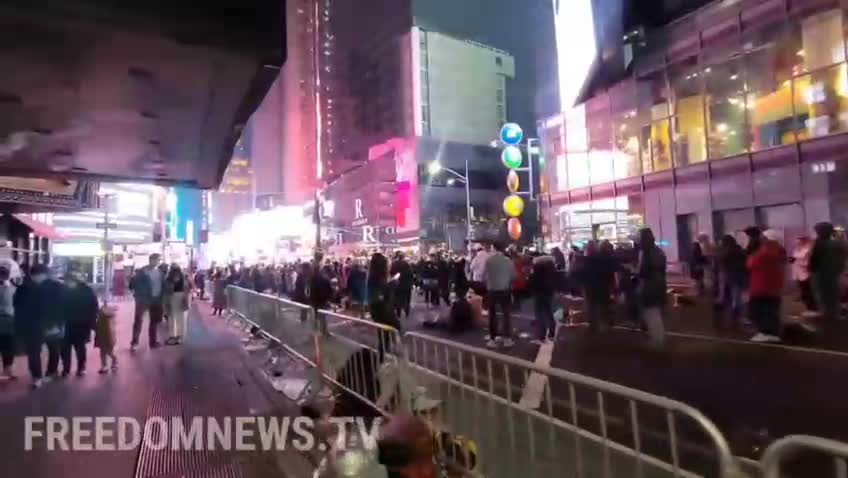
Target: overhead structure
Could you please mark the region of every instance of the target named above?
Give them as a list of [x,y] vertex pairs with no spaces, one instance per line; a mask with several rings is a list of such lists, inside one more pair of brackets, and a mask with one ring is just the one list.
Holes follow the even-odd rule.
[[5,0],[0,7],[0,69],[8,74],[0,75],[0,176],[19,177],[24,176],[149,181],[207,188],[217,188],[245,123],[268,91],[286,58],[284,0],[256,0],[249,2],[199,4],[192,0],[161,2],[98,0]]

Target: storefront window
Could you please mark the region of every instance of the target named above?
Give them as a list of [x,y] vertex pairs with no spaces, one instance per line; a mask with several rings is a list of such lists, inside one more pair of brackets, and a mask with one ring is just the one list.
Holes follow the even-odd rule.
[[613,169],[612,160],[613,154],[609,96],[604,94],[595,97],[586,104],[587,125],[589,142],[589,155],[590,180],[591,184],[602,184],[613,180]]
[[819,12],[802,19],[791,19],[790,38],[790,44],[798,48],[794,57],[793,71],[796,75],[817,70],[841,62],[845,60],[845,50],[843,42],[843,17],[839,8]]
[[747,87],[746,107],[748,114],[750,149],[755,151],[774,146],[795,142],[791,86],[791,78],[798,63],[799,46],[788,34],[784,24],[780,22],[748,34],[743,39],[744,47],[747,52],[744,58],[745,76]]
[[639,137],[639,126],[637,118],[637,103],[635,93],[635,85],[630,82],[626,82],[611,92],[610,96],[612,115],[611,126],[613,138],[613,174],[615,179],[619,179],[637,176],[642,173],[640,158]]
[[[642,171],[640,160],[640,156],[638,130],[638,124],[636,116],[636,111],[633,110],[613,116],[612,123],[614,138],[614,175],[615,179],[619,179],[641,175]],[[648,173],[651,170],[649,166]]]
[[643,171],[646,172],[661,171],[671,168],[671,145],[670,138],[669,119],[657,121],[642,127],[641,144]]
[[590,179],[589,164],[588,160],[589,156],[588,152],[589,148],[585,105],[581,104],[566,112],[565,117],[566,137],[565,144],[567,167],[568,185],[569,189],[580,187],[584,187],[589,185]]
[[826,135],[848,130],[848,72],[844,63],[795,78],[793,87],[796,134],[799,140]]
[[704,71],[699,70],[696,57],[691,57],[669,68],[669,78],[672,88],[674,100],[673,127],[674,160],[677,167],[706,161],[704,121],[704,106],[702,88]]
[[571,189],[588,186],[590,181],[589,166],[589,152],[570,152],[566,154],[567,160],[567,166],[568,188]]
[[710,158],[720,158],[735,155],[745,151],[748,143],[746,136],[744,83],[741,59],[734,59],[721,63],[708,66],[702,69],[707,95],[707,124],[708,140],[707,149]]
[[642,168],[644,173],[658,171],[671,168],[671,137],[669,127],[669,95],[664,72],[657,72],[637,80],[637,95],[638,101],[637,116],[641,131],[641,139],[640,144],[642,155]]

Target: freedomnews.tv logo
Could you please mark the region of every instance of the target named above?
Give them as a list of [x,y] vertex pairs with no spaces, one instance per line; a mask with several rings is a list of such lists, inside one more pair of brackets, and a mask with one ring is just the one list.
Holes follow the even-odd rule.
[[[27,452],[41,446],[48,451],[123,451],[136,449],[140,446],[154,450],[169,450],[282,451],[290,448],[299,451],[325,450],[327,446],[316,432],[316,422],[309,417],[193,417],[190,421],[179,417],[150,417],[142,424],[135,417],[60,417],[30,416],[25,418],[24,448]],[[368,427],[363,417],[328,417],[328,427],[335,427],[336,449],[343,450],[351,443],[357,443],[367,449],[375,449],[382,420],[376,418]]]

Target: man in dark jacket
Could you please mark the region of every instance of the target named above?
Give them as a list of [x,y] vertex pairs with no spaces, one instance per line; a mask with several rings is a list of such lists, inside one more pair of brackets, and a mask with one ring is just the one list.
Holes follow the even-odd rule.
[[591,331],[597,331],[602,322],[607,329],[612,326],[611,296],[615,286],[615,276],[621,266],[613,253],[612,246],[608,241],[604,241],[597,252],[587,255],[581,275],[584,287],[587,313]]
[[650,228],[644,228],[639,231],[638,247],[639,251],[638,278],[639,282],[639,294],[642,310],[642,321],[647,329],[653,346],[660,347],[665,344],[665,333],[663,321],[663,314],[666,298],[666,289],[667,285],[666,272],[667,261],[664,251],[656,245],[655,236]]
[[825,222],[815,225],[816,237],[809,260],[809,269],[816,294],[824,319],[830,321],[838,319],[840,314],[839,305],[839,279],[845,268],[846,254],[844,245],[840,242],[833,239],[834,229],[832,224]]
[[16,332],[23,342],[27,351],[29,369],[33,380],[33,387],[38,389],[42,384],[43,374],[41,359],[42,346],[46,345],[48,350],[48,361],[46,373],[49,379],[56,376],[60,357],[61,344],[65,333],[65,314],[61,307],[61,301],[56,299],[63,296],[63,284],[48,277],[47,266],[38,263],[32,267],[30,275],[14,294],[15,326]]
[[97,296],[90,286],[83,280],[81,274],[73,270],[66,278],[62,303],[62,309],[67,321],[64,340],[62,345],[61,356],[63,366],[62,377],[70,375],[72,351],[76,353],[77,364],[77,376],[84,376],[86,366],[86,345],[90,340],[92,331],[95,327],[99,306]]
[[149,347],[154,348],[159,346],[157,338],[157,328],[163,319],[163,295],[165,279],[165,274],[160,267],[160,254],[150,254],[148,265],[139,269],[134,275],[131,285],[135,301],[135,308],[131,346],[131,350],[135,351],[138,345],[145,313],[149,316],[148,331]]
[[748,275],[745,252],[732,235],[726,235],[722,237],[719,252],[719,271],[721,286],[720,302],[722,306],[716,312],[716,325],[722,325],[724,316],[729,312],[732,327],[739,328],[739,320],[743,306],[743,293],[747,287]]
[[414,281],[414,276],[412,268],[405,258],[402,252],[398,252],[390,268],[390,277],[398,277],[394,304],[395,314],[399,319],[404,312],[408,318],[410,315],[412,292]]
[[555,338],[556,327],[553,315],[553,298],[556,288],[557,270],[554,256],[541,256],[534,259],[528,286],[534,300],[534,313],[538,329],[540,343]]

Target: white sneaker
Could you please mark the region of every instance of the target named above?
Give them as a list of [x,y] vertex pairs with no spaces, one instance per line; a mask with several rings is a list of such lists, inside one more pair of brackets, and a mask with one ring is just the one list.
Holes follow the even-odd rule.
[[515,344],[514,340],[510,338],[507,338],[502,341],[502,345],[505,347],[513,347]]
[[818,332],[818,328],[812,324],[806,322],[800,321],[802,322],[798,322],[798,325],[804,330],[811,333],[815,333]]
[[815,311],[806,310],[801,313],[801,317],[808,318],[817,318],[821,316],[821,312]]
[[41,379],[37,379],[32,382],[32,388],[34,389],[38,389],[42,386],[43,382],[43,380]]
[[103,374],[109,373],[108,372],[108,367],[104,366],[103,366],[99,369],[98,373]]
[[777,343],[782,342],[782,338],[769,334],[758,333],[749,339],[751,342],[760,343]]
[[497,340],[491,340],[491,339],[486,341],[486,347],[489,348],[494,349],[499,348],[500,344],[501,343]]

